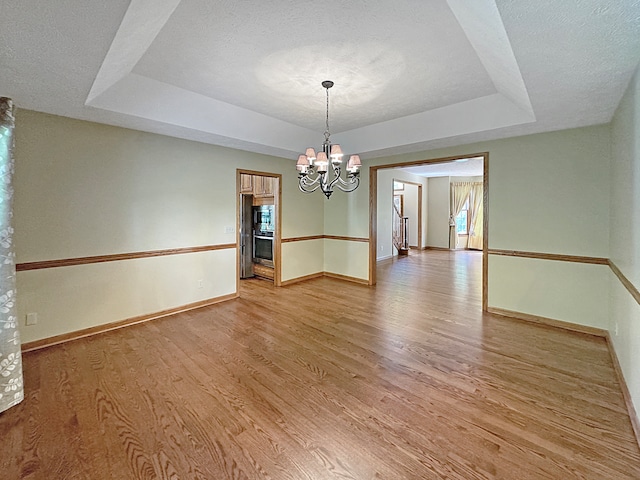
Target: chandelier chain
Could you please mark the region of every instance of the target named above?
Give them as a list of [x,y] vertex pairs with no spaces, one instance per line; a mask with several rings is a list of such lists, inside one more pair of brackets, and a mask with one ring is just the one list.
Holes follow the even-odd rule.
[[330,134],[329,125],[329,88],[326,88],[326,123],[325,138],[325,142],[329,141]]

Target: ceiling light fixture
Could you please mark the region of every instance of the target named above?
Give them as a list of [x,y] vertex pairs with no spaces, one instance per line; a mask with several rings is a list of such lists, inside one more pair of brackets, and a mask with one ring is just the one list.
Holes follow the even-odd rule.
[[[330,141],[329,120],[329,90],[335,83],[328,80],[322,82],[322,86],[326,89],[326,129],[324,133],[325,139],[322,145],[322,150],[317,152],[312,148],[307,148],[305,154],[299,155],[296,167],[299,173],[299,189],[305,193],[311,193],[320,188],[324,195],[329,199],[335,187],[345,192],[353,192],[360,184],[359,171],[361,163],[359,155],[351,155],[346,167],[347,173],[346,180],[341,177],[341,166],[343,154],[340,145],[332,145]],[[333,178],[329,173],[329,162],[333,171]]]

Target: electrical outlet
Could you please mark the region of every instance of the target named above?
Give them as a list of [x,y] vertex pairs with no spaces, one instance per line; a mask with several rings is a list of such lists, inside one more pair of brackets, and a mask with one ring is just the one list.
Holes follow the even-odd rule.
[[26,325],[29,326],[36,325],[38,322],[38,314],[36,313],[27,313],[26,318]]
[[202,289],[203,287],[203,280],[201,279],[197,281],[197,285],[198,289]]
[[380,245],[380,251],[384,251],[384,245]]
[[614,329],[614,334],[617,338],[619,331],[618,324],[616,321]]
[[235,233],[235,228],[232,226],[225,226],[224,229],[224,233],[227,234]]

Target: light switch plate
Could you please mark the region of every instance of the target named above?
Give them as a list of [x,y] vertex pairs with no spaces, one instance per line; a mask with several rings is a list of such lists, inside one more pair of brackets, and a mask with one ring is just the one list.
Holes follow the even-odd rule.
[[27,326],[36,325],[38,322],[38,314],[36,313],[27,313],[26,318],[26,324]]

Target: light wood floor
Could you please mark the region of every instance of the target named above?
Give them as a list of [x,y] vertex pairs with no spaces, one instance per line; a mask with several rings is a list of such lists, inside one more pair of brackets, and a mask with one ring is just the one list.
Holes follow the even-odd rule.
[[413,254],[408,257],[379,266],[379,286],[369,287],[323,278],[278,289],[259,279],[242,282],[241,299],[25,354],[26,401],[0,416],[0,476],[3,480],[28,479],[323,479],[640,479],[640,455],[604,339],[485,314],[480,311],[481,255],[472,253]]

